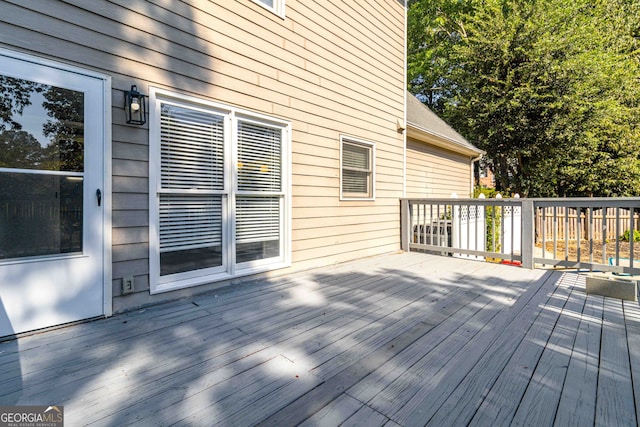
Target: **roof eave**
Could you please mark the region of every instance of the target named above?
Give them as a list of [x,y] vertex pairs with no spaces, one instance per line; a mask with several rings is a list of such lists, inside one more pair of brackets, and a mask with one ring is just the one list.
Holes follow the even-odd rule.
[[420,141],[461,154],[474,157],[484,154],[484,151],[477,148],[459,142],[446,136],[426,129],[408,121],[406,130],[407,132],[407,136]]

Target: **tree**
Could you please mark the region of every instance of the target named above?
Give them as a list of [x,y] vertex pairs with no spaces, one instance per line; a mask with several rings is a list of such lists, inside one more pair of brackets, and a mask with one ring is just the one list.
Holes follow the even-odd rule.
[[50,118],[43,125],[43,134],[50,138],[51,142],[46,148],[47,156],[51,165],[48,169],[80,172],[84,171],[84,93],[52,86],[48,86],[43,94],[45,98],[42,106],[47,110],[47,114]]
[[0,167],[5,168],[34,169],[38,169],[42,161],[43,150],[39,142],[29,133],[25,131],[7,130],[0,132]]
[[30,97],[32,92],[42,92],[42,85],[30,81],[14,78],[8,76],[0,75],[0,133],[6,129],[20,130],[22,127],[20,123],[12,118],[14,114],[22,115],[23,111],[25,107],[31,105]]
[[451,66],[449,54],[453,46],[460,42],[466,35],[465,24],[461,18],[473,10],[472,1],[463,0],[419,1],[409,1],[407,45],[408,55],[407,71],[410,91],[433,108],[438,99],[442,99],[446,88],[446,76]]
[[[436,8],[437,1],[415,0],[410,6],[410,25],[432,25],[428,30],[411,28],[409,34],[422,34],[420,42],[409,41],[409,89],[426,97],[423,87],[441,87],[432,108],[466,137],[487,152],[487,162],[494,171],[498,188],[528,196],[587,195],[617,196],[637,194],[640,189],[639,83],[638,46],[633,36],[637,30],[638,3],[633,0],[594,1],[580,0],[491,0],[454,2],[458,8]],[[428,35],[453,27],[446,22],[456,22],[457,31],[443,41]]]

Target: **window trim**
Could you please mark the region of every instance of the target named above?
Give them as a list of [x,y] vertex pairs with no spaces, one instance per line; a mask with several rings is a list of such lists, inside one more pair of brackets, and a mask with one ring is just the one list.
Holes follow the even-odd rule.
[[285,18],[285,0],[273,0],[273,6],[269,6],[260,0],[251,0],[255,3],[283,19]]
[[[340,184],[340,200],[349,201],[357,200],[364,201],[375,201],[376,179],[376,172],[375,168],[376,160],[376,148],[375,143],[346,135],[340,135],[340,154],[339,162]],[[370,171],[369,180],[370,194],[368,195],[356,193],[345,193],[343,187],[343,149],[345,143],[365,147],[370,149]]]
[[[150,294],[155,294],[283,268],[291,267],[291,122],[262,114],[211,101],[150,86],[149,93],[149,239]],[[159,197],[162,192],[161,183],[162,174],[160,166],[161,144],[161,124],[160,119],[162,102],[222,115],[224,122],[224,173],[225,179],[223,192],[215,191],[223,197],[223,250],[227,255],[223,257],[223,266],[160,276],[159,227]],[[281,198],[281,240],[282,246],[279,257],[265,259],[237,264],[235,258],[235,232],[236,222],[233,212],[236,202],[236,196],[242,196],[243,192],[237,190],[237,122],[241,120],[278,128],[282,130],[281,149],[282,186],[279,194]]]

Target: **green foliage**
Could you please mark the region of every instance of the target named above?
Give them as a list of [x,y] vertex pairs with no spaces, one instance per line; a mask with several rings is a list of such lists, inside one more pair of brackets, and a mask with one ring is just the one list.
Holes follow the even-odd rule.
[[432,108],[468,139],[486,151],[488,164],[494,173],[498,190],[521,194],[526,197],[547,196],[632,196],[640,193],[640,83],[639,44],[636,38],[640,13],[640,2],[632,0],[593,1],[589,0],[460,0],[456,1],[416,0],[410,3],[409,13],[408,88],[432,103]]
[[501,248],[500,245],[500,233],[502,218],[502,211],[499,207],[487,206],[485,210],[486,239],[486,250],[490,252],[499,252]]
[[[485,222],[486,244],[486,251],[497,252],[500,250],[500,232],[502,217],[502,211],[499,207],[487,206],[485,209]],[[488,199],[495,198],[499,192],[495,189],[475,186],[473,196],[474,198],[478,198],[482,194]]]
[[[620,241],[630,242],[630,230],[626,230],[620,238]],[[634,230],[634,242],[640,242],[640,231],[638,230]]]
[[487,198],[495,198],[499,192],[499,191],[493,188],[489,188],[483,187],[477,185],[475,186],[474,187],[473,198],[478,198],[481,194],[485,196]]
[[436,99],[442,99],[446,88],[445,76],[450,68],[449,54],[452,48],[466,36],[466,31],[461,17],[472,11],[474,1],[464,0],[450,0],[428,1],[413,0],[409,1],[407,46],[408,52],[408,60],[407,69],[410,91],[426,101],[431,107]]

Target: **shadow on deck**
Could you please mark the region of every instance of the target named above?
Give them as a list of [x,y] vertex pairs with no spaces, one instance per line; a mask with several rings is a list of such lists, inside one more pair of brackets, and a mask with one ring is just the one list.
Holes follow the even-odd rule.
[[533,270],[416,253],[404,253],[378,257],[265,281],[248,282],[228,289],[0,344],[0,405],[64,405],[67,424],[119,426],[137,423],[144,425],[350,425],[495,425],[499,424],[550,425],[637,425],[640,397],[640,306],[634,303],[584,294],[584,277],[574,272]]

